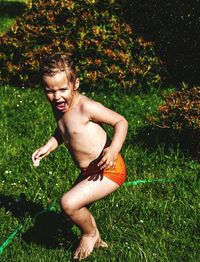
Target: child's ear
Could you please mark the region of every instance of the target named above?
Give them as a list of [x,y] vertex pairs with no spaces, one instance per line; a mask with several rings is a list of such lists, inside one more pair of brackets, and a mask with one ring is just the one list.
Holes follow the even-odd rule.
[[77,90],[79,87],[80,82],[79,78],[76,78],[75,82],[75,86],[74,90]]

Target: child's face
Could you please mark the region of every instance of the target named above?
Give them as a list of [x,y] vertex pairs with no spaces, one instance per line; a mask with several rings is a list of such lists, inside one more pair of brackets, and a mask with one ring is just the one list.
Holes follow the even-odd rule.
[[44,89],[48,100],[52,105],[53,107],[62,112],[65,112],[71,109],[72,104],[76,91],[74,91],[78,88],[79,84],[79,78],[78,80],[77,78],[75,83],[69,83],[65,72],[60,72],[52,76],[45,76],[43,77]]

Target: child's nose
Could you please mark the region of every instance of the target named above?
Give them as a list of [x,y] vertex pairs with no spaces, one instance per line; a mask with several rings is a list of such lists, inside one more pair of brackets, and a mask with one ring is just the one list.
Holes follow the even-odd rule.
[[61,96],[59,91],[58,91],[54,93],[54,98],[55,100],[59,100]]

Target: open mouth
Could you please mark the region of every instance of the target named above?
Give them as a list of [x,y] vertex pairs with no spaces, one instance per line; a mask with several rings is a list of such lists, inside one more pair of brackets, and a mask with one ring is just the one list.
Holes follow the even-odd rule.
[[63,102],[56,102],[55,105],[58,110],[64,110],[65,108],[65,104],[67,103]]

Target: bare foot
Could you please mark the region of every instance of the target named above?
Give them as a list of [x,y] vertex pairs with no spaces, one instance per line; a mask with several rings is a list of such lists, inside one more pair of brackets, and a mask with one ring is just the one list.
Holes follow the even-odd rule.
[[90,214],[92,222],[92,223],[94,227],[98,232],[99,236],[95,244],[95,248],[108,248],[108,247],[107,243],[102,240],[101,238],[98,230],[97,227],[94,217],[93,218],[92,214]]
[[92,252],[94,248],[96,243],[97,243],[99,238],[99,234],[98,230],[96,230],[95,234],[90,236],[86,235],[83,235],[80,241],[79,245],[74,254],[74,259],[78,259],[80,260],[85,258],[89,256]]
[[95,244],[95,248],[108,248],[108,244],[99,237]]

